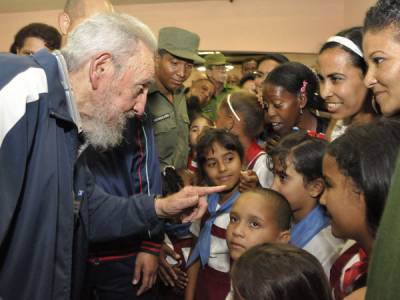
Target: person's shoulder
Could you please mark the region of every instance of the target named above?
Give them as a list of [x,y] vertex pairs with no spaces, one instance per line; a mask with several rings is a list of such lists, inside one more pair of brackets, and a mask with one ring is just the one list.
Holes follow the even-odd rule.
[[20,56],[10,53],[8,53],[0,52],[0,60],[2,63],[9,64],[21,65],[25,65],[29,66],[33,64],[34,65],[36,64],[32,56]]
[[18,56],[11,54],[0,54],[0,89],[7,87],[13,87],[12,90],[21,93],[20,88],[24,87],[24,91],[36,94],[47,91],[47,78],[44,70],[32,57],[26,56]]
[[5,74],[15,74],[15,75],[25,71],[31,68],[41,68],[33,58],[34,57],[28,56],[18,56],[13,54],[7,53],[0,53],[0,61],[2,77]]
[[157,86],[155,82],[153,82],[149,87],[148,93],[148,97],[149,97],[157,93],[158,91],[159,93],[159,88]]
[[338,256],[345,243],[345,240],[339,239],[333,236],[331,232],[331,227],[330,225],[320,230],[311,240],[307,245],[313,248],[314,247],[318,247],[320,253],[325,252],[329,255],[331,255]]
[[149,90],[147,96],[147,105],[145,105],[149,108],[149,112],[151,113],[154,113],[162,103],[162,97],[163,97],[161,92],[155,83],[154,83],[150,85]]

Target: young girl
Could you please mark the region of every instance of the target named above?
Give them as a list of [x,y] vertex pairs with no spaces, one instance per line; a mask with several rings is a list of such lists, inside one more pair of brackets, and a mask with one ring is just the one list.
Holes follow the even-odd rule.
[[[288,202],[281,194],[269,189],[253,188],[241,194],[233,206],[230,215],[230,222],[227,229],[227,240],[228,246],[232,260],[235,261],[245,252],[249,249],[257,245],[268,242],[284,243],[288,243],[290,236],[289,231],[291,223],[291,217],[292,215],[290,206]],[[231,291],[225,300],[233,300],[233,291]]]
[[285,196],[289,202],[293,213],[293,225],[291,231],[291,244],[308,251],[316,257],[322,265],[328,276],[333,263],[338,256],[344,241],[336,239],[332,236],[329,225],[329,218],[325,215],[324,210],[319,204],[319,200],[324,188],[324,182],[322,176],[322,159],[328,143],[326,140],[311,136],[307,132],[301,131],[286,136],[276,148],[270,152],[274,163],[273,169],[275,174],[274,181],[272,188]]
[[273,148],[281,138],[298,128],[306,130],[312,130],[318,132],[324,132],[326,128],[326,121],[313,115],[310,108],[317,105],[316,93],[318,89],[318,82],[316,77],[312,71],[306,66],[300,63],[294,62],[289,62],[279,66],[270,72],[263,85],[263,101],[268,114],[268,118],[273,130],[273,137],[268,137],[267,143],[268,149]]
[[317,65],[317,69],[320,85],[320,93],[332,118],[328,131],[329,136],[334,139],[344,132],[347,126],[357,123],[366,123],[371,121],[375,118],[376,114],[373,109],[372,102],[372,91],[365,86],[363,80],[368,69],[361,50],[363,36],[362,27],[354,27],[337,33],[335,36],[330,37],[322,47],[318,55]]
[[234,299],[247,300],[297,300],[301,299],[314,300],[331,300],[330,288],[327,279],[319,262],[314,256],[303,250],[287,244],[272,244],[268,243],[256,246],[248,251],[235,262],[231,273],[233,289],[234,289]]
[[256,95],[243,91],[240,91],[230,94],[222,100],[218,108],[216,123],[217,128],[224,128],[237,135],[244,149],[244,167],[248,170],[254,170],[262,187],[270,187],[273,179],[273,173],[267,168],[269,158],[265,151],[257,144],[256,138],[263,129],[263,110],[257,99]]
[[341,299],[355,290],[365,285],[368,257],[371,253],[380,219],[384,208],[397,156],[400,146],[400,123],[396,120],[382,119],[373,123],[351,127],[345,133],[330,144],[323,159],[323,174],[326,188],[321,198],[321,204],[325,205],[331,218],[331,227],[333,235],[339,238],[355,240],[361,248],[354,257],[358,260],[353,259],[343,263],[341,271],[334,279],[331,275],[331,281],[336,299]]
[[197,171],[196,153],[195,148],[197,144],[199,137],[205,129],[209,128],[214,126],[213,122],[207,118],[200,114],[194,114],[191,119],[191,121],[189,129],[189,137],[190,151],[189,155],[188,164],[187,166],[190,171],[195,172]]
[[243,154],[243,149],[238,139],[235,135],[219,129],[209,129],[201,136],[196,148],[200,175],[208,185],[225,185],[226,189],[222,192],[210,195],[208,198],[208,212],[201,222],[201,231],[193,226],[192,231],[198,238],[197,242],[193,248],[187,265],[189,266],[188,272],[189,280],[186,292],[186,299],[219,300],[225,299],[230,289],[230,281],[229,277],[230,263],[229,252],[226,241],[226,231],[229,221],[229,211],[239,195],[238,188],[240,177]]

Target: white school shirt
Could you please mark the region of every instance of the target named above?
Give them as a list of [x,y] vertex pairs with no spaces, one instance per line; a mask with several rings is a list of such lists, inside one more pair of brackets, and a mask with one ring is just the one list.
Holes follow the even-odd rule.
[[322,266],[328,278],[329,278],[330,274],[330,270],[333,264],[339,256],[342,249],[344,245],[345,241],[334,237],[331,232],[331,226],[329,225],[316,234],[303,248],[305,250],[314,255],[318,259]]
[[[210,254],[209,259],[207,265],[212,268],[218,271],[228,273],[230,270],[230,256],[229,251],[226,240],[213,235],[211,235],[211,239]],[[229,224],[230,220],[230,216],[229,211],[218,216],[215,220],[213,224],[216,226],[225,230]],[[197,238],[200,232],[200,220],[192,223],[190,230]],[[221,207],[217,204],[217,210]]]
[[264,188],[269,188],[271,187],[273,182],[274,176],[273,172],[268,168],[270,158],[268,154],[264,153],[262,154],[256,158],[256,160],[252,169],[257,175],[260,185]]

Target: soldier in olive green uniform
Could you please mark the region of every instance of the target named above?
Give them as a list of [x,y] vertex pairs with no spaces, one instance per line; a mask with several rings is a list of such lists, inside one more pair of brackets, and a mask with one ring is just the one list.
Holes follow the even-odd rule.
[[206,55],[205,58],[206,73],[208,78],[214,85],[216,89],[216,93],[206,106],[202,108],[202,114],[213,121],[217,120],[216,119],[216,112],[219,104],[224,97],[236,89],[236,87],[226,84],[227,75],[225,65],[226,67],[226,60],[225,56],[221,53],[220,53]]
[[178,169],[186,167],[188,159],[189,143],[189,122],[186,101],[183,91],[183,82],[190,76],[194,62],[204,63],[204,61],[197,53],[199,45],[200,39],[198,35],[183,29],[172,27],[161,28],[159,33],[158,46],[158,52],[156,58],[156,62],[155,83],[150,87],[147,102],[153,123],[157,148],[162,171],[168,164]]

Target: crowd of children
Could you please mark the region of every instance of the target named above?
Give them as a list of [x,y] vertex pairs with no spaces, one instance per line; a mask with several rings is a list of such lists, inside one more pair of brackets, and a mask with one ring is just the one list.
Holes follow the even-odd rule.
[[[188,166],[196,177],[196,182],[208,185],[226,185],[226,191],[209,196],[209,211],[199,223],[191,225],[192,242],[186,270],[188,278],[183,299],[348,299],[363,299],[367,282],[368,268],[378,228],[388,194],[400,143],[400,123],[394,118],[380,118],[380,110],[389,117],[395,113],[387,108],[382,109],[379,99],[373,99],[373,90],[364,85],[368,68],[362,50],[364,29],[356,27],[341,32],[328,39],[319,52],[315,73],[303,64],[292,62],[282,63],[269,72],[261,86],[262,104],[253,91],[236,90],[223,97],[218,106],[215,123],[203,116],[196,115],[191,122],[191,157]],[[255,172],[255,184],[243,184],[243,174],[249,171]],[[320,118],[320,111],[326,111],[331,118]]]
[[[372,286],[371,295],[379,295],[376,276],[369,277],[372,253],[377,249],[373,269],[382,277],[388,266],[386,250],[380,243],[388,243],[387,232],[382,232],[379,240],[380,221],[387,215],[385,231],[389,228],[394,216],[384,210],[386,203],[391,189],[396,188],[392,179],[400,146],[400,122],[397,117],[400,110],[400,90],[398,86],[400,71],[400,44],[398,39],[400,24],[400,2],[393,0],[380,0],[368,11],[364,26],[346,29],[327,39],[319,50],[315,71],[300,62],[289,62],[283,55],[273,54],[257,63],[259,70],[250,72],[243,77],[240,88],[226,87],[222,79],[219,85],[209,78],[202,78],[194,82],[182,97],[180,104],[183,112],[187,111],[183,119],[188,128],[189,158],[178,161],[180,168],[169,165],[162,170],[162,194],[166,197],[189,185],[210,186],[224,186],[224,190],[207,196],[208,209],[201,220],[186,224],[179,218],[165,220],[160,235],[162,242],[159,261],[157,299],[214,300],[291,300],[298,299],[323,300],[364,299],[366,288]],[[221,54],[216,54],[206,65],[210,72],[225,72],[225,65],[220,64]],[[158,122],[172,117],[167,113],[151,122]],[[266,60],[274,60],[273,67],[266,67]],[[18,53],[20,47],[18,42],[15,46]],[[190,70],[193,66],[185,60]],[[98,266],[93,260],[93,269]],[[172,149],[175,142],[170,139]]]
[[[364,85],[368,68],[362,50],[363,28],[354,27],[340,32],[326,41],[319,51],[315,73],[303,64],[292,62],[278,63],[262,82],[259,97],[255,88],[249,91],[236,90],[223,97],[217,108],[215,123],[200,114],[195,114],[191,120],[190,133],[191,154],[188,164],[196,183],[211,185],[226,185],[226,191],[208,197],[208,212],[199,223],[190,224],[191,243],[183,270],[186,276],[184,299],[345,299],[349,297],[364,297],[369,264],[379,223],[383,213],[400,144],[400,124],[395,118],[381,119],[380,110],[389,117],[394,112],[382,107],[379,99],[373,99],[373,90]],[[247,172],[254,172],[254,178],[244,183]],[[320,111],[328,113],[329,118],[321,118]]]

